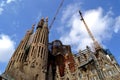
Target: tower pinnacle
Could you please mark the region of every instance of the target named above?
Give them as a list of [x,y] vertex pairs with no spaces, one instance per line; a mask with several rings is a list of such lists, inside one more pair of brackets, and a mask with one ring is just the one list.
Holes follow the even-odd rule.
[[35,25],[37,24],[33,24],[31,29],[31,33],[35,32],[34,31]]
[[48,17],[46,17],[45,21],[43,26],[46,27],[48,27]]
[[39,22],[37,26],[37,30],[39,28],[43,28],[42,27],[44,23],[44,18],[42,18]]

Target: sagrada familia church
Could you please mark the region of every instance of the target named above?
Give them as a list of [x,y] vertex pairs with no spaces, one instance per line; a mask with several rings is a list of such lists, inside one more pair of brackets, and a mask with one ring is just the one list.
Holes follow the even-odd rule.
[[120,80],[120,67],[119,65],[110,51],[103,48],[98,48],[93,51],[91,49],[89,46],[86,46],[86,49],[78,52],[77,54],[73,54],[71,50],[71,46],[69,45],[65,45],[59,40],[55,40],[51,42],[49,42],[49,35],[48,22],[48,18],[44,19],[45,18],[42,18],[36,27],[35,32],[34,31],[34,24],[32,28],[33,29],[28,30],[15,51],[10,60],[6,68],[5,72],[1,75],[0,76],[0,80]]

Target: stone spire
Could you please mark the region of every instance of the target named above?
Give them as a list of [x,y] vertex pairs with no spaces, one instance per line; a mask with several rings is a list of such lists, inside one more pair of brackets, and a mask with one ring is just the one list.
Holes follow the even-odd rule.
[[31,31],[30,33],[31,30],[28,30],[25,36],[21,41],[19,45],[15,51],[9,62],[5,72],[5,74],[9,75],[15,78],[15,75],[13,75],[18,73],[13,72],[16,71],[17,68],[20,72],[21,71],[24,59],[26,47],[30,38],[31,34]]
[[[45,80],[46,76],[47,65],[48,53],[48,27],[47,29],[48,25],[48,20],[47,18],[45,22],[44,18],[42,18],[39,23],[38,22],[37,28],[34,35],[33,41],[32,41],[30,49],[28,55],[29,53],[28,58],[29,65],[26,67],[27,71],[27,72],[31,73],[27,75],[31,75],[31,79],[34,79],[34,76],[32,75],[37,75],[37,79],[40,80]],[[36,66],[38,67],[35,67]]]
[[39,28],[43,28],[42,27],[44,24],[44,18],[42,18],[39,22],[37,26],[37,30]]
[[33,24],[31,29],[31,33],[33,33],[34,32],[35,24]]

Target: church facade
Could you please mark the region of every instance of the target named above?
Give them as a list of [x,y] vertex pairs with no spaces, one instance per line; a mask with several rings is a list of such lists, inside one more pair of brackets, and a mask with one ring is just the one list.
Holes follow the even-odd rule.
[[49,33],[48,24],[48,20],[47,18],[45,19],[41,19],[36,28],[36,30],[34,33],[34,24],[32,28],[32,29],[27,31],[26,35],[24,37],[21,41],[11,58],[5,71],[2,75],[1,74],[0,80],[120,80],[120,67],[114,57],[109,50],[99,49],[95,51],[93,51],[89,48],[91,47],[86,46],[86,49],[82,51],[80,51],[76,54],[74,54],[72,53],[70,45],[64,45],[60,40],[56,40],[52,42],[49,42]]

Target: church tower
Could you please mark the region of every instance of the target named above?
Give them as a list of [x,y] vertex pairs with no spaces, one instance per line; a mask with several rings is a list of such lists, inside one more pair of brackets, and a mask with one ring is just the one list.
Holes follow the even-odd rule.
[[34,33],[34,37],[30,46],[30,48],[28,56],[26,60],[27,61],[26,66],[24,66],[25,71],[26,69],[26,74],[33,76],[33,79],[31,79],[32,80],[34,79],[35,80],[45,80],[46,76],[47,69],[47,65],[48,51],[48,32],[49,34],[48,27],[48,20],[47,18],[45,22],[44,19],[40,19],[42,20],[38,23],[35,34]]
[[5,72],[5,75],[6,73],[8,77],[12,77],[8,75],[11,75],[16,74],[12,71],[15,69],[17,70],[18,69],[22,69],[22,67],[24,59],[26,46],[27,46],[29,39],[33,33],[34,27],[34,25],[33,25],[31,30],[28,30],[25,36],[21,41],[19,45],[15,51],[9,62]]
[[11,80],[11,79],[20,80],[45,80],[46,78],[47,66],[48,50],[48,33],[49,35],[48,26],[48,19],[47,17],[45,21],[43,17],[38,24],[36,30],[35,34],[34,32],[33,34],[34,28],[34,24],[31,30],[27,31],[26,35],[25,36],[14,53],[10,61],[9,62],[7,67],[6,70],[2,76],[6,79]]

